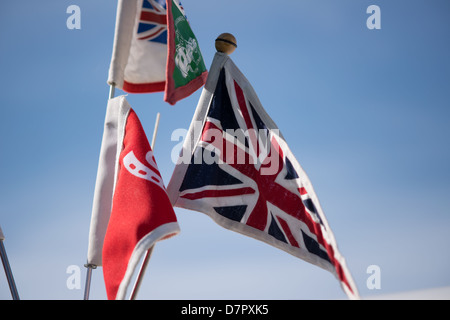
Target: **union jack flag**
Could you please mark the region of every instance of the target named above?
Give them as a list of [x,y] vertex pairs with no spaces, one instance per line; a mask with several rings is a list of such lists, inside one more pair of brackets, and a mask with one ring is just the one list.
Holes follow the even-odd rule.
[[140,14],[140,17],[137,31],[139,40],[144,40],[167,44],[167,21],[166,0],[144,0]]
[[[192,122],[188,136],[194,139],[186,139],[183,149],[183,161],[178,163],[168,187],[169,197],[175,206],[202,212],[207,214],[219,224],[226,228],[260,240],[334,273],[350,298],[358,297],[357,290],[345,265],[345,261],[338,251],[333,235],[328,225],[310,181],[290,150],[275,124],[262,107],[256,95],[248,82],[229,58],[224,56],[225,62],[217,63],[211,67],[210,74],[216,74],[216,79],[208,78],[203,94],[207,96],[199,102],[198,108],[204,108],[204,112],[197,110],[196,115],[203,115],[203,121],[199,118]],[[184,154],[190,152],[188,160]],[[192,127],[200,124],[201,129]],[[213,88],[208,94],[207,88]]]
[[[139,40],[145,40],[159,43],[167,45],[167,9],[166,0],[143,0],[137,32]],[[180,10],[184,13],[181,3],[179,3]]]

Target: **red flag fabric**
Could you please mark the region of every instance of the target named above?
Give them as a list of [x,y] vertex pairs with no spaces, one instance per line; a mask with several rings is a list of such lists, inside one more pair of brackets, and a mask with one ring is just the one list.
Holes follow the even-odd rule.
[[118,143],[119,152],[114,191],[111,213],[103,245],[103,273],[108,299],[124,299],[131,279],[142,257],[157,241],[166,239],[178,233],[179,229],[175,213],[169,199],[152,151],[140,122],[135,112],[130,108],[125,117],[124,128],[122,132],[123,144]]

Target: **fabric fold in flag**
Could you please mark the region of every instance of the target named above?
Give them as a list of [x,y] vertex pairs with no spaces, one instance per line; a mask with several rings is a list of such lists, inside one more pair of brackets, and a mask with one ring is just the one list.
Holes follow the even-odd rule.
[[263,108],[250,83],[226,54],[216,53],[204,88],[175,168],[168,186],[168,194],[174,206],[206,213],[221,226],[262,241],[331,272],[336,276],[348,298],[360,298],[344,259],[338,250],[334,236],[323,212],[310,180],[292,153],[276,125]]
[[124,96],[120,96],[109,100],[108,104],[96,183],[89,241],[88,256],[88,263],[103,267],[103,272],[108,299],[124,299],[131,280],[140,261],[148,249],[154,246],[156,242],[170,237],[179,233],[179,227],[175,213],[169,199],[152,151],[142,126],[135,112],[129,105]]
[[178,0],[118,0],[115,35],[108,80],[109,84],[130,93],[147,93],[165,91],[164,100],[172,105],[191,94],[205,84],[207,72],[198,42],[186,18],[183,8]]

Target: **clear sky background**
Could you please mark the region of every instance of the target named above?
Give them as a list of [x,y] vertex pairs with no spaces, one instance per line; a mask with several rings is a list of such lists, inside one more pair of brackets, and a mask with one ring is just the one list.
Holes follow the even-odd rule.
[[[267,112],[277,124],[297,159],[310,177],[330,225],[362,297],[450,286],[450,3],[446,0],[358,0],[293,0],[273,2],[249,0],[184,0],[183,4],[208,68],[215,53],[214,40],[221,32],[231,32],[236,36],[239,48],[230,56],[252,84]],[[25,1],[2,1],[0,5],[0,85],[1,90],[0,143],[0,224],[6,236],[5,245],[21,299],[83,299],[85,268],[93,194],[108,94],[107,80],[114,35],[116,2],[104,0]],[[347,299],[332,274],[261,242],[221,228],[203,213],[176,209],[181,231],[179,235],[156,245],[139,294],[140,299]],[[173,106],[163,102],[163,94],[128,95],[128,101],[138,114],[150,141],[157,112],[162,113],[155,148],[155,156],[166,185],[174,168],[171,158],[172,149],[180,142],[171,140],[171,133],[178,128],[188,128],[200,95],[199,91]],[[102,271],[101,267],[93,272],[91,299],[106,299]],[[66,8],[73,3],[81,8],[81,30],[68,30]],[[381,10],[381,30],[369,30],[366,25],[368,5],[378,5]],[[382,288],[370,290],[366,284],[370,264],[380,266]],[[80,288],[69,289],[66,282],[71,275],[66,270],[71,266],[80,269]],[[12,298],[2,269],[0,275],[0,299]]]

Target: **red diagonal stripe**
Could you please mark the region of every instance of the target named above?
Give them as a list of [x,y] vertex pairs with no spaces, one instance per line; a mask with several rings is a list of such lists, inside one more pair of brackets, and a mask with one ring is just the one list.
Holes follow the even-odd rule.
[[153,12],[143,11],[142,10],[140,17],[141,22],[146,22],[155,23],[163,25],[167,25],[167,21],[166,16],[165,14],[157,14]]
[[288,224],[285,220],[280,217],[276,217],[276,218],[279,222],[289,241],[292,246],[299,247],[299,245],[292,233]]
[[258,143],[257,137],[256,134],[256,130],[253,126],[253,125],[247,104],[243,91],[237,83],[238,82],[234,81],[234,84],[236,95],[240,109],[242,115],[246,124],[250,140],[251,145],[252,144],[254,152],[255,152],[257,156],[259,156]]
[[248,111],[246,102],[244,94],[242,90],[235,80],[234,82],[235,90],[238,103],[247,127],[247,129],[252,129],[253,127],[250,116]]
[[183,198],[191,200],[194,200],[202,198],[215,197],[227,197],[240,195],[251,194],[255,193],[255,190],[249,187],[245,187],[243,188],[234,189],[220,190],[206,190],[198,192],[192,193],[188,193],[181,196]]

